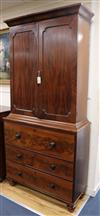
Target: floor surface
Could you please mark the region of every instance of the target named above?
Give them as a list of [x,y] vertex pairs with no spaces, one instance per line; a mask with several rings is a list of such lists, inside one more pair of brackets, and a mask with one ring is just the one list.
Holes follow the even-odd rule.
[[47,196],[35,191],[22,186],[16,184],[15,186],[10,186],[8,182],[6,181],[4,181],[4,182],[0,184],[0,190],[1,194],[2,194],[11,199],[14,200],[20,204],[21,204],[29,208],[29,209],[33,209],[38,212],[46,216],[77,216],[82,208],[84,206],[88,199],[88,196],[84,196],[83,198],[79,200],[76,208],[73,213],[70,213],[67,209],[67,208],[66,204],[65,204]]

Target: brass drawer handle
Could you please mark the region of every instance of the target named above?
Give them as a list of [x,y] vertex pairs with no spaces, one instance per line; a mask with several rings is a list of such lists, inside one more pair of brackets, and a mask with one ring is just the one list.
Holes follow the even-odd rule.
[[49,188],[54,189],[55,189],[55,184],[54,183],[50,183],[49,186]]
[[51,142],[49,142],[49,147],[50,149],[54,149],[56,147],[56,143],[53,141]]
[[15,139],[20,139],[21,137],[21,135],[18,131],[15,136],[17,138]]
[[57,169],[56,168],[56,165],[54,164],[50,164],[50,168],[53,170]]
[[22,172],[17,172],[16,175],[17,176],[21,177],[22,176]]
[[22,154],[17,154],[16,157],[17,161],[18,160],[22,158]]

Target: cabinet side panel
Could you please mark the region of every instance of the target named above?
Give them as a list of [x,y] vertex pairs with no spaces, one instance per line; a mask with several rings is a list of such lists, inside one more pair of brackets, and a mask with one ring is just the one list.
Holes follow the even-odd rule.
[[88,123],[89,124],[82,128],[81,128],[79,132],[77,133],[76,138],[76,154],[75,165],[74,186],[74,194],[73,198],[74,200],[73,199],[74,203],[76,199],[82,194],[84,194],[87,186],[88,169],[89,152],[89,143],[90,135],[89,137],[90,131],[90,124]]
[[77,118],[77,122],[84,120],[87,118],[87,101],[88,85],[88,81],[89,59],[89,36],[90,24],[85,20],[81,17],[79,15],[78,22],[78,30],[77,41],[78,45],[77,58]]

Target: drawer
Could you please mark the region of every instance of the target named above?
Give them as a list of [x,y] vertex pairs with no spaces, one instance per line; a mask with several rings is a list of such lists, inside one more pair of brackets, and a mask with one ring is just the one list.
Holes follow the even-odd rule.
[[7,178],[10,179],[14,180],[14,181],[26,186],[28,186],[32,188],[45,193],[61,200],[69,202],[72,201],[72,182],[67,181],[50,175],[46,174],[43,173],[21,165],[19,165],[16,163],[12,163],[7,161]]
[[9,160],[14,161],[23,165],[29,166],[35,169],[39,170],[43,172],[49,173],[49,174],[57,176],[65,179],[68,180],[72,181],[73,179],[73,164],[65,161],[54,158],[48,157],[37,153],[33,153],[29,151],[23,150],[19,148],[8,146],[6,146],[6,159]]
[[75,138],[74,134],[67,133],[61,132],[56,132],[52,130],[40,129],[41,128],[31,127],[27,126],[23,124],[23,125],[13,123],[5,122],[5,138],[6,144],[11,145],[28,150],[37,152],[45,154],[51,156],[63,159],[71,162],[74,161],[74,152],[75,142]]

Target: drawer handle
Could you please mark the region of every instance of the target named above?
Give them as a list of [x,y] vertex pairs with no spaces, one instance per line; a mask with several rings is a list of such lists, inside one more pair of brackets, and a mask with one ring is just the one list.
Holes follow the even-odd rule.
[[56,184],[52,183],[50,185],[49,183],[49,188],[54,189],[55,189],[55,185]]
[[56,147],[56,143],[52,141],[53,142],[49,142],[49,148],[52,149]]
[[22,172],[17,172],[16,175],[17,176],[21,177],[22,176]]
[[53,171],[54,170],[56,169],[56,165],[55,164],[51,164],[50,167]]
[[16,157],[17,161],[18,160],[22,158],[22,154],[17,154]]
[[20,139],[21,137],[21,135],[18,131],[15,136],[17,138],[15,139]]

